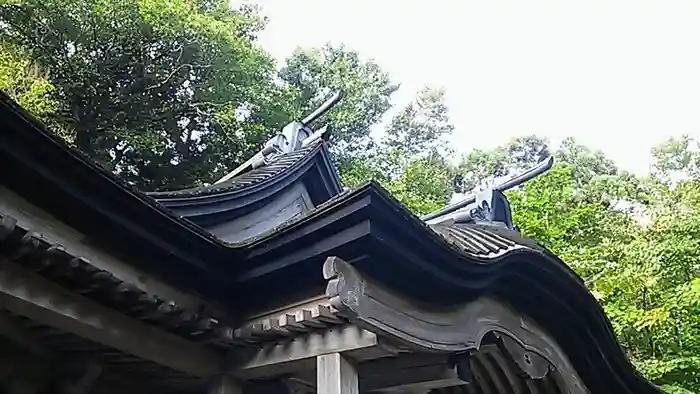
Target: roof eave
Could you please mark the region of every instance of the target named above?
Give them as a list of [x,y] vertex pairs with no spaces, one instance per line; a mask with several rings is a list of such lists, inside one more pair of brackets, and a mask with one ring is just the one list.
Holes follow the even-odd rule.
[[230,189],[223,186],[220,189],[199,194],[185,195],[180,192],[163,192],[150,194],[160,203],[172,209],[182,216],[193,220],[204,219],[224,214],[229,216],[236,211],[248,211],[253,209],[257,206],[300,180],[305,184],[312,200],[315,205],[321,204],[342,191],[339,178],[331,161],[328,150],[324,143],[319,143],[314,149],[310,150],[308,154],[292,165],[284,170],[259,182],[242,187]]
[[[31,203],[79,231],[110,248],[133,256],[130,261],[149,272],[162,276],[177,277],[176,270],[181,269],[189,274],[181,275],[184,282],[189,284],[193,271],[201,279],[217,277],[214,263],[226,256],[227,260],[238,260],[237,253],[228,249],[210,234],[188,221],[176,217],[154,200],[121,182],[117,177],[96,164],[76,149],[72,148],[53,134],[38,120],[24,110],[3,92],[0,92],[0,122],[3,126],[3,131],[0,135],[0,161],[11,170],[3,172],[2,180],[5,185]],[[132,248],[123,248],[125,242],[130,244]],[[168,265],[155,263],[168,260]]]
[[360,189],[348,194],[316,212],[249,246],[247,269],[239,273],[237,284],[243,290],[256,283],[265,283],[269,296],[278,285],[292,293],[295,286],[318,286],[322,284],[320,263],[330,256],[337,256],[347,261],[370,279],[386,286],[407,299],[438,307],[465,303],[487,294],[493,294],[512,304],[519,312],[531,317],[545,328],[562,346],[587,384],[596,392],[658,393],[657,389],[638,375],[626,357],[603,310],[573,271],[554,255],[527,242],[514,232],[510,238],[517,246],[492,255],[466,255],[457,245],[459,240],[439,235],[410,213],[376,184],[370,183]]

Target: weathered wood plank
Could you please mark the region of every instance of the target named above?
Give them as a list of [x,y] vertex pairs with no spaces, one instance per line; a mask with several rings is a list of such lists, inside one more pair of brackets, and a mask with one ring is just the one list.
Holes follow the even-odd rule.
[[102,372],[102,366],[98,364],[93,363],[86,366],[84,373],[78,380],[74,382],[67,382],[64,388],[65,394],[89,394],[92,390],[95,383],[99,377]]
[[313,203],[303,183],[299,182],[280,194],[276,196],[268,203],[262,206],[258,209],[228,221],[212,226],[204,226],[209,231],[221,239],[231,243],[240,242],[252,238],[278,226],[296,216],[307,212],[313,207]]
[[335,308],[353,323],[393,339],[416,351],[440,352],[461,354],[479,350],[487,334],[502,336],[508,355],[529,379],[541,379],[555,369],[561,378],[562,386],[572,393],[586,393],[588,389],[583,382],[566,354],[551,335],[537,323],[502,300],[489,296],[480,297],[474,300],[465,300],[461,306],[444,309],[427,307],[408,298],[397,292],[366,277],[353,265],[337,257],[329,257],[323,265],[324,278],[328,279],[326,294]]
[[317,357],[317,393],[322,394],[359,394],[358,374],[354,366],[346,357],[339,353],[322,355]]
[[98,247],[91,244],[85,235],[66,225],[51,215],[30,203],[8,189],[0,185],[0,212],[5,213],[17,219],[18,224],[33,231],[38,231],[50,242],[62,245],[69,254],[86,258],[90,264],[99,269],[108,271],[117,278],[125,282],[132,284],[142,291],[153,295],[157,295],[161,298],[175,301],[179,306],[197,312],[204,305],[210,310],[216,311],[218,315],[227,315],[220,305],[214,305],[194,295],[183,292],[168,284],[138,269],[126,262],[116,258]]
[[416,353],[414,354],[403,354],[397,357],[387,357],[362,363],[358,367],[360,383],[360,388],[363,393],[368,392],[403,393],[462,385],[468,383],[459,376],[458,368],[451,355],[436,353]]
[[21,325],[17,323],[16,319],[3,310],[0,310],[0,335],[2,335],[17,343],[24,348],[31,351],[33,353],[48,357],[54,356],[44,348],[33,338],[26,333]]
[[242,390],[240,386],[231,376],[224,375],[214,378],[212,382],[207,394],[242,394]]
[[217,354],[198,345],[135,320],[103,306],[54,284],[38,275],[23,269],[16,264],[0,259],[0,305],[6,309],[39,322],[136,356],[193,376],[207,377],[218,375],[221,371],[222,360]]
[[[360,391],[364,393],[409,393],[427,391],[438,388],[452,387],[467,384],[464,376],[460,376],[459,367],[454,362],[453,355],[436,353],[418,353],[408,354],[404,353],[398,356],[387,356],[377,359],[373,359],[355,363],[358,374]],[[294,373],[294,379],[310,387],[312,391],[316,391],[316,379],[315,370],[311,369]],[[357,357],[352,357],[353,361],[357,361]]]
[[458,376],[455,369],[444,366],[424,366],[420,367],[401,371],[397,373],[387,373],[386,378],[376,378],[362,385],[363,392],[370,391],[380,393],[394,393],[399,394],[407,392],[420,391],[428,391],[433,389],[463,385],[467,383]]
[[328,305],[328,299],[324,298],[301,306],[293,306],[246,321],[241,327],[235,330],[234,337],[241,340],[256,342],[260,340],[294,336],[323,328],[347,324],[347,321],[340,317],[335,309]]
[[237,376],[248,379],[272,376],[291,371],[299,367],[299,363],[306,360],[312,361],[315,357],[327,354],[345,352],[374,347],[378,346],[379,342],[375,334],[352,325],[349,325],[303,335],[275,344],[270,347],[257,350],[249,359],[236,362],[230,372]]

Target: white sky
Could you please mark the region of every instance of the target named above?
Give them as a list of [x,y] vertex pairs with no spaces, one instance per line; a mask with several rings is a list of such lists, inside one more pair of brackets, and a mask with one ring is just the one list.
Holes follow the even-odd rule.
[[428,2],[416,0],[256,0],[271,21],[261,38],[263,47],[281,61],[298,46],[320,46],[327,42],[344,43],[368,58],[373,58],[403,87],[394,99],[397,106],[406,103],[424,84],[446,86],[448,103],[456,130],[453,138],[454,148],[461,152],[477,147],[493,147],[516,135],[533,134],[550,138],[555,143],[565,136],[573,136],[582,143],[602,150],[623,167],[636,172],[647,172],[650,147],[670,135],[690,134],[700,138],[700,1],[666,0],[653,1],[597,0],[576,1],[516,0],[433,0]]

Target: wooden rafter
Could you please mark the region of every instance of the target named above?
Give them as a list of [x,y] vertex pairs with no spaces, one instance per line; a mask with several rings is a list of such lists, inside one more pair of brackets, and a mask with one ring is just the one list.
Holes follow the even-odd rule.
[[74,256],[79,256],[89,261],[96,269],[108,271],[118,279],[129,283],[148,294],[156,294],[161,298],[170,299],[185,309],[198,310],[205,304],[210,309],[220,308],[220,305],[215,307],[198,297],[184,292],[134,267],[127,262],[113,256],[90,243],[89,237],[68,226],[46,212],[33,205],[10,190],[0,185],[0,213],[13,217],[19,226],[31,231],[38,231],[48,243],[62,245],[66,252]]
[[309,363],[313,364],[315,357],[335,353],[351,353],[369,349],[382,347],[376,335],[370,332],[351,325],[341,327],[337,327],[292,338],[286,341],[279,341],[268,347],[254,349],[244,361],[240,359],[244,352],[236,353],[239,359],[232,361],[231,373],[242,378],[249,379],[274,376],[294,371],[302,367],[308,367]]
[[36,321],[153,362],[187,374],[192,376],[205,377],[215,376],[221,372],[222,360],[218,354],[199,345],[140,322],[96,303],[82,296],[72,293],[53,283],[6,260],[0,260],[0,305],[11,312],[30,318]]

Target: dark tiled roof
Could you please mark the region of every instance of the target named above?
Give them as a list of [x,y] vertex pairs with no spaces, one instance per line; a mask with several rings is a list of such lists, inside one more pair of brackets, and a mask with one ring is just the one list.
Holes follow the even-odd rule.
[[226,182],[221,183],[208,186],[171,191],[147,193],[157,200],[168,200],[182,198],[189,198],[200,196],[215,194],[224,194],[230,192],[235,192],[271,180],[315,155],[323,146],[322,139],[299,150],[279,155],[271,159],[271,161],[265,165],[246,172]]
[[543,248],[530,239],[523,237],[507,228],[496,225],[484,224],[433,224],[428,226],[438,234],[442,236],[448,243],[462,252],[466,253],[475,258],[482,257],[486,257],[490,258],[497,257],[515,249],[526,247],[536,250],[543,251]]

